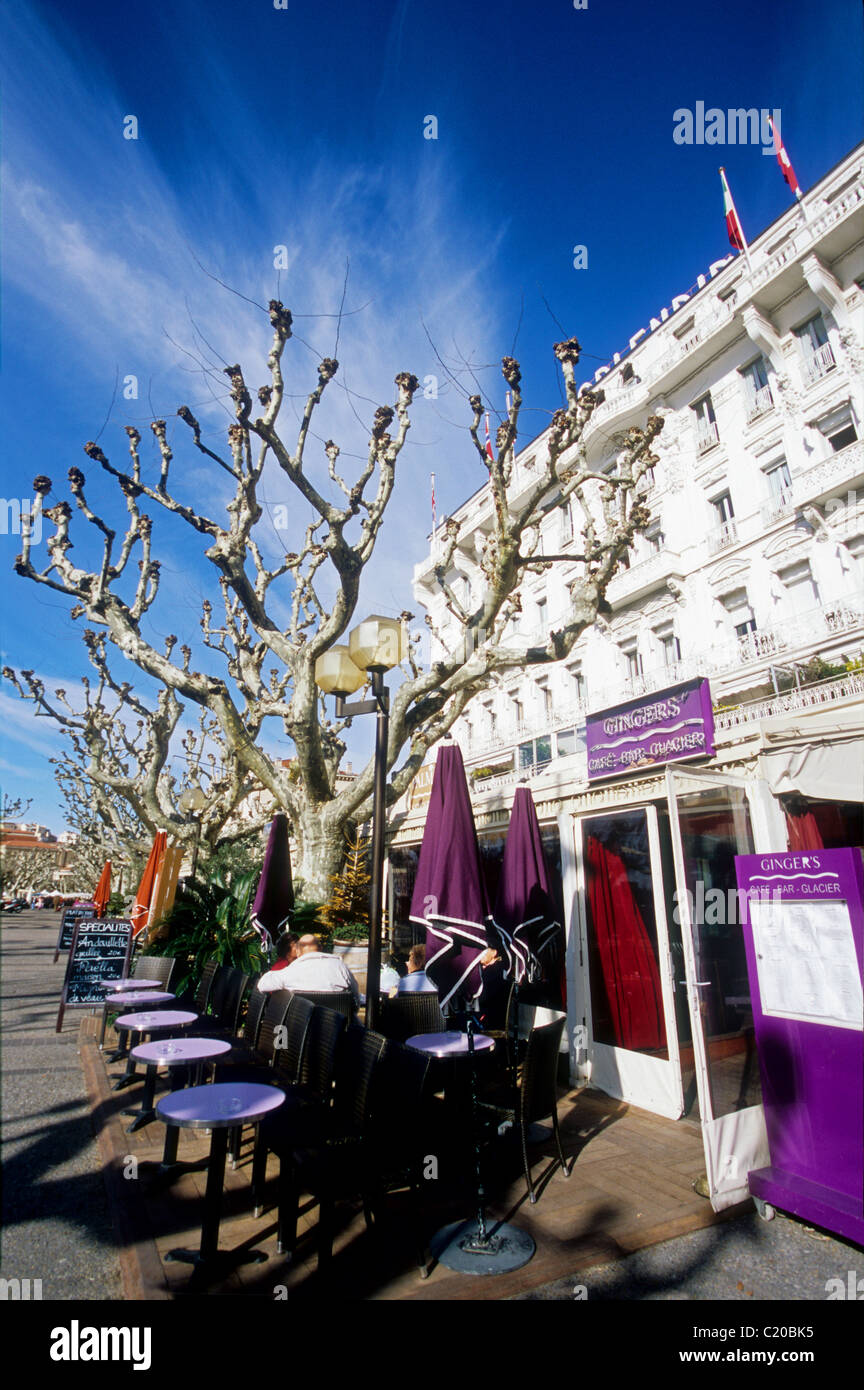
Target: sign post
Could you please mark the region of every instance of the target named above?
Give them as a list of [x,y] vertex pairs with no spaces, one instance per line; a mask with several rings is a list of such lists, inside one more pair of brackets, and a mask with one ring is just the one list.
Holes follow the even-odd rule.
[[61,1032],[65,1010],[103,1004],[105,997],[102,981],[122,979],[127,975],[132,943],[132,925],[129,919],[92,919],[80,919],[76,922],[62,990],[55,1031]]
[[748,1174],[752,1195],[858,1243],[864,1243],[864,1022],[862,1018],[862,973],[864,969],[864,873],[858,848],[735,856],[767,1130],[770,1165]]

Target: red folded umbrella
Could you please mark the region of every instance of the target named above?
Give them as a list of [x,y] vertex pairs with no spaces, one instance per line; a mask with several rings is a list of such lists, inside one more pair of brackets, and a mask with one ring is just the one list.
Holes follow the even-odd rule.
[[105,915],[111,891],[111,861],[106,861],[92,899],[96,909],[96,917],[101,918]]
[[159,830],[155,835],[153,845],[138,888],[131,913],[131,918],[133,929],[133,937],[138,935],[147,925],[156,880],[167,847],[167,833]]

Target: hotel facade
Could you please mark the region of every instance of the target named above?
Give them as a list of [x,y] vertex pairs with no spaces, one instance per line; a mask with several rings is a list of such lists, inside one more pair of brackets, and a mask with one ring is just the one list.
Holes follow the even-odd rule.
[[[656,413],[665,419],[645,497],[653,519],[607,590],[607,610],[560,664],[516,672],[474,699],[452,734],[464,754],[480,840],[493,877],[516,784],[528,781],[562,890],[570,1078],[666,1116],[702,1119],[712,1194],[720,1202],[735,1200],[764,1139],[745,957],[736,905],[735,854],[798,852],[861,844],[864,611],[864,151],[855,149],[751,243],[749,258],[726,256],[663,307],[587,385],[601,393],[581,445],[593,470],[613,470],[626,430]],[[391,820],[390,905],[394,922],[405,921],[435,755]],[[524,581],[520,636],[541,635],[564,624],[579,563],[558,560]],[[492,524],[488,485],[452,513],[461,528],[447,584],[466,600],[482,580],[477,559]],[[444,547],[432,536],[429,553],[415,568],[414,591],[446,643],[449,614],[435,574]],[[581,547],[576,516],[556,504],[553,488],[540,533],[543,554],[560,557]],[[514,501],[531,486],[545,443],[541,434],[515,460],[511,490]],[[670,718],[701,700],[703,743],[694,720]],[[658,742],[637,741],[653,724],[664,731]]]

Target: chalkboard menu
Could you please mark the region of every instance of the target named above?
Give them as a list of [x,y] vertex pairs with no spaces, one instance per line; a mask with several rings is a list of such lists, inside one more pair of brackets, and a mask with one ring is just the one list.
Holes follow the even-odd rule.
[[69,1007],[85,1007],[101,1004],[106,996],[101,981],[119,979],[127,975],[132,939],[132,923],[126,918],[78,919],[75,925],[57,1019],[56,1032],[61,1031],[65,1009]]
[[75,925],[80,920],[87,920],[95,917],[95,906],[90,902],[67,907],[62,911],[60,932],[54,955],[54,963],[56,963],[60,953],[71,949]]

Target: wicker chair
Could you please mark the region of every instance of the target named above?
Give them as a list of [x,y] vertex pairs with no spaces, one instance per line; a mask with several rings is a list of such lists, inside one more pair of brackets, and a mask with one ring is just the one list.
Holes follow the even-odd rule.
[[159,988],[170,992],[172,979],[175,973],[176,959],[172,957],[162,956],[151,956],[137,955],[132,971],[133,977],[152,979],[159,981]]
[[437,994],[431,992],[406,992],[382,1001],[380,1031],[387,1038],[401,1043],[410,1037],[420,1034],[443,1032],[447,1029]]
[[340,1013],[351,1022],[354,1018],[356,1011],[352,994],[347,990],[335,992],[297,990],[293,992],[315,1005]]
[[527,1130],[531,1124],[551,1117],[559,1161],[565,1177],[569,1178],[573,1166],[565,1158],[562,1149],[557,1114],[557,1073],[560,1043],[566,1019],[563,1014],[559,1019],[533,1029],[528,1039],[514,1106],[482,1106],[484,1110],[493,1109],[513,1122],[519,1128],[523,1167],[530,1201],[533,1205],[537,1200],[527,1149]]

